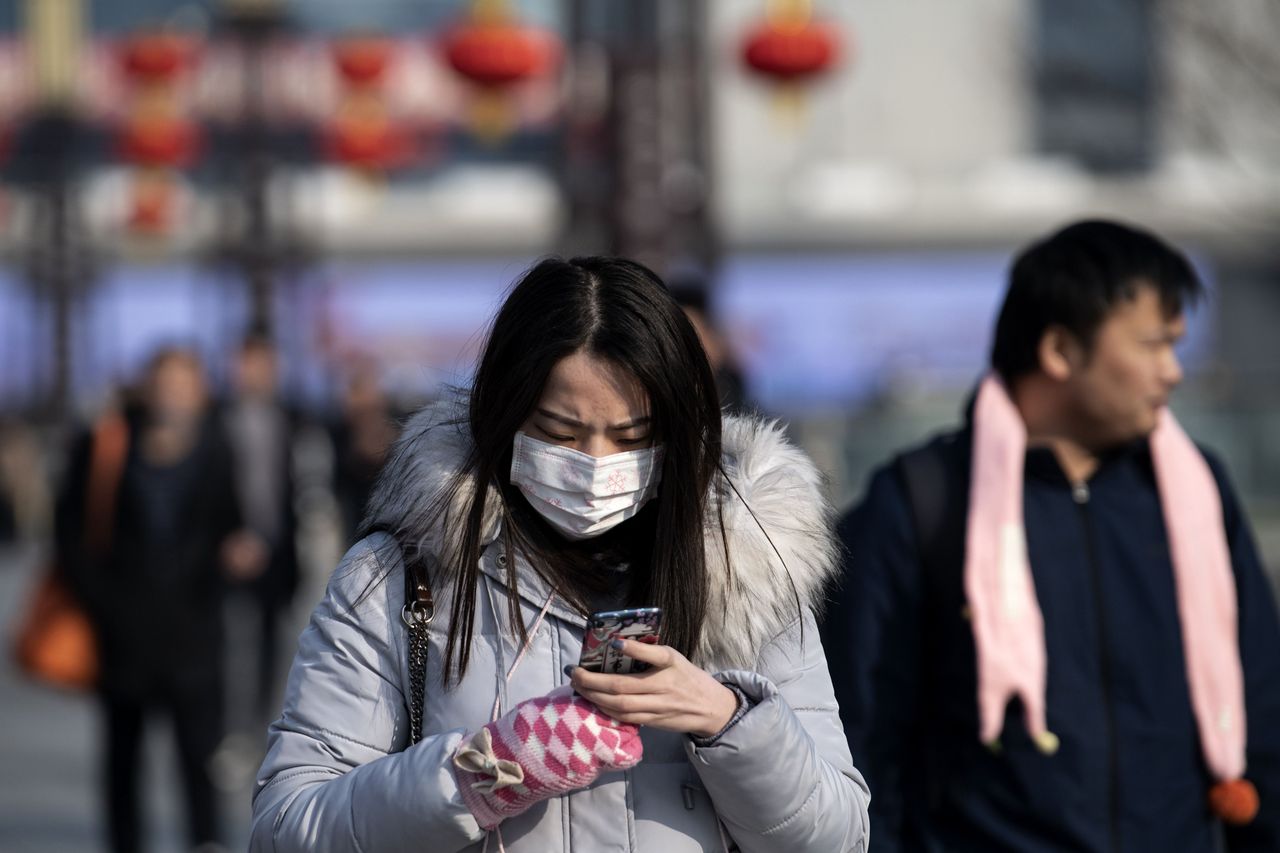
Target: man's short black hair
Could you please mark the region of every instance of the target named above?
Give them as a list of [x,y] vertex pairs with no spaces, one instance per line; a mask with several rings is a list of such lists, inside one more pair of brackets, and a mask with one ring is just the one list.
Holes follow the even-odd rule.
[[993,367],[1007,383],[1039,368],[1038,346],[1046,330],[1053,325],[1064,327],[1089,349],[1104,318],[1118,302],[1135,298],[1140,287],[1154,287],[1167,316],[1176,316],[1203,296],[1203,286],[1186,256],[1150,232],[1139,228],[1105,220],[1088,220],[1072,224],[1025,249],[1013,262],[1008,289],[997,322],[991,357]]

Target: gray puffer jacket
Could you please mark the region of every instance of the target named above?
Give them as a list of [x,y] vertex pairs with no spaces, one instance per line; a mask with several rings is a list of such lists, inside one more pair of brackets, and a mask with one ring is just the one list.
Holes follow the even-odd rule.
[[[489,721],[496,698],[500,713],[566,683],[562,667],[577,660],[586,623],[528,567],[517,564],[523,621],[530,627],[547,610],[517,667],[519,645],[508,619],[505,561],[498,532],[495,494],[486,497],[487,531],[470,664],[462,683],[446,691],[440,687],[450,590],[436,589],[437,614],[431,630],[422,741],[409,747],[407,637],[400,616],[404,593],[400,546],[389,534],[378,533],[357,543],[341,562],[302,637],[290,674],[282,716],[273,724],[253,803],[252,851],[479,851],[503,846],[511,853],[635,851],[658,853],[736,849],[753,853],[866,850],[868,790],[850,759],[812,611],[834,566],[836,553],[816,468],[771,423],[729,417],[724,428],[725,467],[737,491],[722,495],[732,574],[709,534],[707,552],[713,602],[695,662],[743,690],[755,705],[715,745],[703,748],[678,733],[642,728],[644,759],[630,771],[604,774],[591,786],[538,804],[487,838],[460,799],[450,759],[466,735]],[[371,518],[430,555],[448,556],[458,534],[432,525],[424,512],[469,449],[465,428],[446,419],[452,412],[438,406],[423,411],[408,425],[371,503]],[[786,561],[790,583],[761,527]]]

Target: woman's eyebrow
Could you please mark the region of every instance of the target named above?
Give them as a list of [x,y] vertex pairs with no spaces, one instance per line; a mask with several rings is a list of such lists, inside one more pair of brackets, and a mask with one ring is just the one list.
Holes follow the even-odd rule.
[[571,427],[585,427],[584,423],[578,420],[565,415],[561,415],[539,407],[535,411],[541,415]]
[[[571,427],[583,428],[587,425],[574,418],[538,407],[534,410],[541,415]],[[646,425],[651,422],[651,416],[644,416],[621,424],[609,426],[607,429],[611,431],[622,431]]]
[[645,416],[621,424],[610,426],[608,429],[612,431],[622,431],[646,425],[651,422],[650,416]]

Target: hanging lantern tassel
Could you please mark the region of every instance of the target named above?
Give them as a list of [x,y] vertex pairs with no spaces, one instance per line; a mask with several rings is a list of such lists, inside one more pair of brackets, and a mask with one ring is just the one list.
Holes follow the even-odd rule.
[[506,94],[499,90],[481,87],[477,89],[468,106],[467,123],[472,135],[486,145],[493,147],[498,145],[512,134],[516,125],[514,111]]
[[131,192],[130,210],[127,219],[128,228],[135,233],[148,236],[162,236],[170,231],[177,217],[178,191],[171,170],[162,167],[144,168],[134,170]]
[[806,125],[809,115],[807,94],[803,86],[797,83],[788,81],[777,83],[771,96],[771,109],[777,124],[789,131],[796,131]]
[[1245,778],[1217,782],[1211,788],[1209,794],[1209,804],[1211,812],[1229,825],[1241,826],[1251,823],[1257,815],[1259,808],[1259,796],[1255,786]]

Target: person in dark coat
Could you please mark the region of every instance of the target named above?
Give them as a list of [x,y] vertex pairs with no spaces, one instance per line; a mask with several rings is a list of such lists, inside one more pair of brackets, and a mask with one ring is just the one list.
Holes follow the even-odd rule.
[[[897,457],[874,474],[864,498],[840,523],[847,563],[821,629],[851,750],[871,786],[872,851],[1092,851],[1219,851],[1280,851],[1280,636],[1274,600],[1245,517],[1219,460],[1191,443],[1165,443],[1178,430],[1165,402],[1182,375],[1174,347],[1183,329],[1183,310],[1202,290],[1186,258],[1147,232],[1108,222],[1084,222],[1031,245],[1015,262],[995,335],[991,376],[979,387],[965,424]],[[1203,561],[1185,559],[1188,549],[1219,542],[1221,573],[1210,578],[1211,548]],[[1002,529],[990,528],[992,494],[1010,497]],[[1173,469],[1202,473],[1196,489],[1176,486]],[[1192,589],[1204,583],[1219,595],[1207,610]],[[1003,472],[990,465],[1011,447]],[[1223,640],[1205,663],[1206,642]],[[1000,433],[1017,441],[998,450]]]
[[100,657],[99,692],[104,715],[106,808],[111,850],[129,851],[141,849],[143,820],[139,801],[140,775],[145,724],[154,713],[168,717],[173,726],[185,797],[190,845],[214,844],[218,838],[217,800],[207,764],[221,736],[223,702],[221,597],[225,562],[237,558],[224,550],[239,521],[229,448],[216,419],[210,415],[203,369],[197,355],[184,349],[164,349],[148,366],[140,405],[127,412],[127,448],[115,493],[106,499],[108,533],[100,548],[91,549],[81,535],[92,448],[88,438],[73,452],[58,515],[59,550],[72,583],[94,626]]
[[722,406],[727,411],[734,414],[754,411],[756,407],[748,396],[743,375],[734,359],[727,340],[712,315],[708,281],[700,277],[689,275],[672,281],[671,293],[694,327],[714,372]]
[[279,398],[278,361],[275,345],[265,335],[255,332],[246,337],[238,350],[233,367],[232,395],[223,409],[223,422],[231,444],[239,503],[244,515],[244,530],[235,538],[235,547],[244,551],[243,570],[232,580],[250,599],[258,617],[257,671],[255,680],[254,712],[264,718],[276,699],[280,617],[291,601],[298,585],[297,525],[293,452],[299,427],[299,417]]

